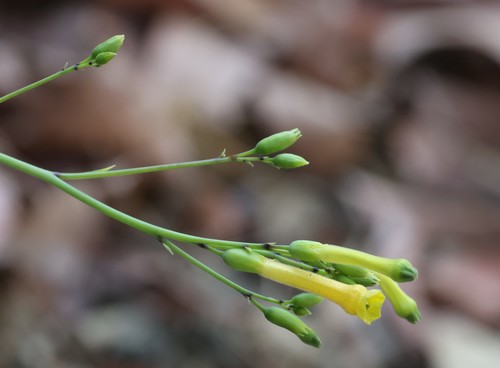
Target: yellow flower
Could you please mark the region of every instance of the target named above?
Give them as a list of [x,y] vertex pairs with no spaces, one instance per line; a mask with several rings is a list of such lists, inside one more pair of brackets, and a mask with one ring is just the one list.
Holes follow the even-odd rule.
[[289,247],[289,252],[294,257],[306,261],[322,260],[323,261],[341,264],[348,264],[361,266],[388,276],[398,282],[402,282],[413,281],[418,277],[418,273],[415,267],[406,259],[393,259],[380,257],[356,250],[343,247],[305,240],[299,240],[291,243]]
[[369,290],[365,287],[361,285],[349,285],[291,266],[283,264],[274,260],[264,259],[259,275],[277,282],[319,295],[334,302],[340,306],[349,314],[356,315],[364,322],[369,325],[381,316],[381,308],[385,298],[380,290]]
[[255,273],[274,281],[321,296],[334,302],[339,305],[348,313],[352,315],[356,315],[365,323],[370,324],[381,316],[381,308],[385,298],[380,290],[369,290],[365,287],[361,285],[348,285],[323,276],[272,260],[245,249],[232,249],[224,252],[223,257],[224,261],[231,267],[239,271]]

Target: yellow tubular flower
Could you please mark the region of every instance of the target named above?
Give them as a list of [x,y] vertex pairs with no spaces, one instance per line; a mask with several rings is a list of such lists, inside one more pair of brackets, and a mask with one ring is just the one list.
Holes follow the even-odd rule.
[[222,257],[225,263],[234,269],[240,271],[258,274],[265,278],[305,291],[315,294],[330,300],[341,306],[346,312],[352,315],[357,315],[365,324],[370,324],[381,316],[381,308],[385,298],[380,290],[369,290],[365,287],[361,285],[348,285],[323,276],[272,260],[246,249],[232,249],[224,252]]
[[334,245],[324,244],[318,242],[303,240],[299,240],[291,243],[289,249],[291,255],[302,260],[308,261],[317,260],[341,264],[348,264],[361,266],[388,276],[398,282],[406,282],[415,280],[419,275],[416,269],[407,259],[393,259],[385,258],[373,255],[360,251]]
[[381,308],[385,298],[380,290],[369,290],[360,285],[347,285],[331,279],[291,266],[283,264],[274,260],[264,259],[258,274],[265,278],[321,296],[334,302],[340,306],[349,314],[356,315],[364,322],[369,325],[381,316]]

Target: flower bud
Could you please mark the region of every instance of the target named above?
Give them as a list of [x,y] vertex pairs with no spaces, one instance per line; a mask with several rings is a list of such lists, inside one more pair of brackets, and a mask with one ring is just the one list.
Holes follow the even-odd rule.
[[310,293],[300,293],[292,298],[290,301],[291,304],[296,307],[302,307],[306,308],[320,303],[323,299],[323,298],[317,295]]
[[99,66],[107,64],[110,61],[114,58],[117,54],[113,52],[102,52],[97,55],[94,60],[95,60],[95,66]]
[[302,157],[294,154],[288,153],[282,153],[268,160],[277,168],[282,169],[292,169],[297,168],[308,165],[310,163]]
[[350,277],[342,274],[338,274],[336,275],[332,275],[332,278],[335,280],[348,285],[354,285],[357,283]]
[[344,275],[352,277],[365,277],[369,275],[371,273],[365,268],[360,266],[345,264],[334,264],[334,268]]
[[321,342],[319,338],[312,329],[303,322],[300,318],[293,314],[281,308],[277,307],[272,307],[266,308],[263,312],[267,320],[276,325],[284,328],[290,331],[296,335],[305,343],[312,346],[319,348],[321,344]]
[[318,242],[311,241],[305,240],[298,240],[293,242],[289,245],[288,249],[291,255],[295,258],[305,261],[312,261],[321,260],[321,256],[319,250],[325,246]]
[[410,297],[405,293],[402,290],[397,283],[390,278],[384,275],[379,275],[380,282],[380,286],[386,295],[390,302],[396,314],[414,324],[420,321],[421,315],[416,302]]
[[112,37],[101,43],[94,48],[91,54],[90,59],[92,60],[96,58],[99,54],[107,52],[116,53],[120,49],[123,44],[125,37],[124,35],[116,35]]
[[321,260],[338,264],[357,265],[388,276],[398,282],[414,281],[418,276],[418,272],[408,260],[404,259],[393,259],[380,257],[356,250],[334,245],[323,244],[316,242],[302,240],[291,243],[289,247],[290,254],[295,257],[305,261],[314,260]]
[[312,314],[310,310],[308,308],[302,307],[292,307],[292,309],[291,309],[295,315],[300,316],[307,316]]
[[255,154],[265,155],[269,155],[286,149],[293,145],[301,136],[300,130],[296,128],[292,130],[280,132],[267,137],[258,142],[254,150]]
[[223,252],[222,257],[224,262],[229,266],[234,269],[238,271],[254,273],[259,273],[262,267],[263,262],[266,258],[248,249],[230,249]]
[[374,275],[370,273],[369,275],[362,277],[356,277],[352,276],[351,279],[357,284],[359,284],[367,287],[372,286],[378,285],[379,283],[379,278]]

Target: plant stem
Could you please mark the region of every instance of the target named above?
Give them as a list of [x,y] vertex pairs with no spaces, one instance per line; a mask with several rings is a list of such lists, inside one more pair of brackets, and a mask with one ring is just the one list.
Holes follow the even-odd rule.
[[216,279],[229,286],[243,295],[248,298],[257,298],[271,303],[280,304],[279,300],[274,298],[265,296],[254,292],[247,289],[237,284],[218,273],[195,258],[186,252],[181,249],[170,241],[162,238],[162,243],[166,248],[179,255],[186,260],[195,266],[201,269]]
[[239,157],[239,155],[231,155],[233,156],[220,157],[209,159],[185,162],[142,167],[116,170],[111,170],[103,169],[86,172],[76,173],[55,173],[57,177],[63,180],[72,180],[95,179],[140,174],[171,170],[176,169],[188,168],[205,166],[222,164],[234,162],[243,163],[262,161],[260,157]]
[[87,62],[83,63],[76,64],[72,66],[64,68],[57,72],[38,81],[31,84],[23,87],[4,96],[0,97],[0,104],[10,99],[44,84],[62,76],[74,71],[83,69],[91,65]]
[[0,153],[0,163],[50,184],[58,188],[82,202],[95,209],[107,216],[147,234],[157,237],[167,238],[185,243],[200,244],[206,244],[215,246],[240,247],[256,247],[262,249],[263,243],[247,243],[207,238],[195,236],[178,232],[157,226],[141,220],[117,210],[70,185],[58,177],[52,172],[38,167],[25,162],[2,153]]

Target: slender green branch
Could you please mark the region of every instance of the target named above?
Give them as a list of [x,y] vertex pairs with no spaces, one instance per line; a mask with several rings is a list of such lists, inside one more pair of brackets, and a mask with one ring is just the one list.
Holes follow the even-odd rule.
[[170,239],[185,243],[198,244],[205,244],[217,246],[242,247],[241,246],[262,248],[264,244],[258,243],[247,243],[207,238],[195,236],[178,232],[160,227],[138,219],[122,212],[104,203],[81,191],[59,178],[52,172],[38,167],[25,162],[2,153],[0,153],[0,163],[50,184],[58,188],[77,199],[107,216],[147,234],[157,237],[161,237]]
[[175,163],[151,166],[133,168],[116,170],[107,169],[103,169],[86,172],[76,173],[55,173],[61,180],[73,180],[94,179],[132,175],[179,169],[224,164],[233,162],[242,163],[256,162],[263,161],[263,159],[259,157],[241,157],[238,155],[231,155],[233,156],[220,157],[209,159],[185,162],[181,163]]
[[186,252],[181,249],[170,241],[166,239],[162,239],[162,243],[166,248],[179,255],[186,260],[195,266],[201,269],[216,279],[229,286],[251,300],[252,297],[260,299],[271,303],[280,304],[279,300],[274,298],[265,296],[254,292],[247,289],[237,284],[218,273]]
[[4,96],[0,97],[0,104],[8,100],[21,94],[29,91],[33,89],[51,81],[69,73],[74,71],[79,70],[86,68],[90,66],[89,61],[84,63],[80,63],[69,67],[64,68],[57,72],[38,81],[31,84],[23,87]]

